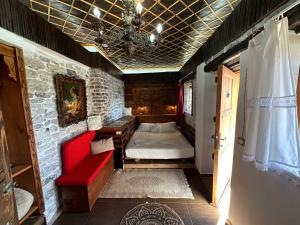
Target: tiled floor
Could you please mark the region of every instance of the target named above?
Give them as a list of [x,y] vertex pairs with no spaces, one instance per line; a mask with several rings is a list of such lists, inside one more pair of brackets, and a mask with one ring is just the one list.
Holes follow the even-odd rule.
[[209,202],[212,178],[207,176],[201,177],[198,174],[195,170],[185,170],[186,176],[190,185],[195,198],[194,200],[176,199],[98,199],[91,213],[73,214],[63,213],[56,221],[53,225],[119,225],[124,215],[131,209],[137,205],[146,202],[159,202],[166,204],[178,213],[186,225],[217,225],[219,215],[217,209],[209,205]]

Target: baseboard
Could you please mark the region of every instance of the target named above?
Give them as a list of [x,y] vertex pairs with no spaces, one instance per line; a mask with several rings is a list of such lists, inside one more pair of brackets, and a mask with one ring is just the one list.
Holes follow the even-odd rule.
[[233,225],[231,221],[228,219],[226,221],[226,225]]
[[48,225],[53,225],[54,223],[57,219],[63,212],[62,209],[58,209],[57,211],[50,220],[47,224]]
[[192,163],[185,163],[179,164],[181,163],[167,164],[158,164],[160,163],[152,164],[140,164],[136,163],[134,164],[124,164],[124,169],[181,169],[194,168],[194,164]]

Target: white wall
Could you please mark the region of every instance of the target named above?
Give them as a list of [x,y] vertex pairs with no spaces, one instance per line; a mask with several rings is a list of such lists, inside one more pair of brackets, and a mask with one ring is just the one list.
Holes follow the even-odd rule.
[[205,73],[203,69],[205,65],[202,64],[197,67],[196,82],[196,88],[197,92],[196,101],[196,167],[201,174],[212,174],[213,170],[213,163],[212,156],[214,145],[214,141],[211,137],[215,132],[215,123],[213,122],[213,118],[216,113],[216,94],[217,86],[215,82],[215,73]]
[[[300,184],[298,186],[285,176],[271,171],[267,172],[261,172],[257,170],[253,164],[242,160],[242,155],[243,147],[237,144],[235,144],[231,191],[231,203],[230,207],[229,218],[233,225],[300,225]],[[243,127],[244,92],[245,73],[241,72],[240,85],[236,129],[236,138],[241,135]],[[293,59],[298,55],[299,62],[297,68],[299,68],[300,58],[300,41],[299,46],[292,48]]]

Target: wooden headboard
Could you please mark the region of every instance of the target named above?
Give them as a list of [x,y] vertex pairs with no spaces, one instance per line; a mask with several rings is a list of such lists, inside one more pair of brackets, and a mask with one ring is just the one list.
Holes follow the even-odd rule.
[[139,123],[159,123],[172,122],[176,122],[176,115],[174,114],[159,114],[157,115],[139,115],[138,118]]

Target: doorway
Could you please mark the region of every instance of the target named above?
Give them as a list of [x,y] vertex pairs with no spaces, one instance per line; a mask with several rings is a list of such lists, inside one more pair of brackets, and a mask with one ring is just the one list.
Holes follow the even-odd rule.
[[217,83],[217,90],[216,113],[213,160],[213,182],[212,201],[212,205],[217,207],[220,209],[220,213],[225,217],[227,217],[228,213],[230,198],[230,188],[234,149],[236,117],[238,97],[239,85],[239,72],[235,72],[223,65],[218,66]]

